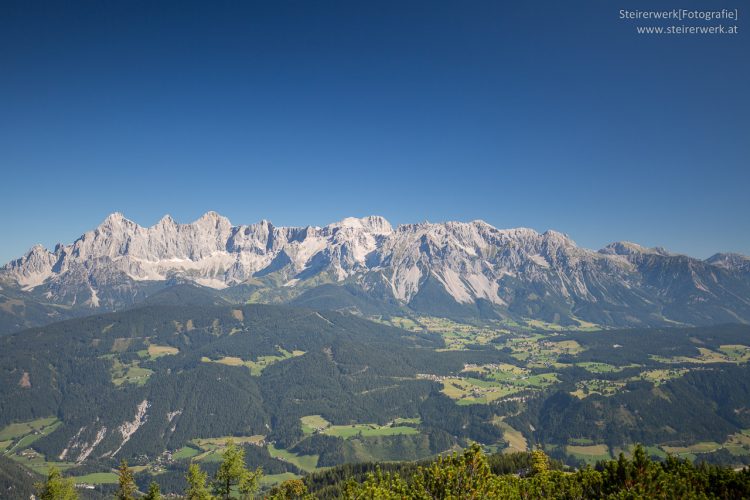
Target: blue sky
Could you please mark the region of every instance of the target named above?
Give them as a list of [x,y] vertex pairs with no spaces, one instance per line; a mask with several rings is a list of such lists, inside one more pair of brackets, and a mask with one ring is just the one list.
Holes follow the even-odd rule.
[[[269,219],[278,225],[321,225],[352,215],[381,214],[394,223],[483,219],[498,227],[552,228],[568,233],[580,244],[595,249],[615,240],[629,240],[704,257],[721,250],[750,254],[750,41],[747,35],[651,37],[634,34],[634,24],[617,19],[619,8],[652,8],[653,2],[574,1],[500,2],[387,1],[375,2],[169,2],[133,1],[49,2],[5,0],[0,11],[0,262],[17,257],[34,243],[70,242],[115,210],[146,226],[168,213],[185,223],[212,209],[239,224]],[[692,7],[706,3],[667,0],[660,7]]]

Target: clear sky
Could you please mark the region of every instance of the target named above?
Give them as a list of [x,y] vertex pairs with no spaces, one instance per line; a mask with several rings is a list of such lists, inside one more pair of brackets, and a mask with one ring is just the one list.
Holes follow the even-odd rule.
[[[381,214],[394,223],[483,219],[498,227],[551,228],[568,233],[580,244],[594,249],[616,240],[628,240],[704,257],[720,250],[750,254],[750,49],[747,2],[641,1],[340,1],[65,1],[5,0],[0,3],[0,262],[19,256],[34,243],[70,242],[115,210],[146,226],[168,213],[181,222],[190,222],[209,209],[221,212],[236,224],[268,219],[278,225],[321,225],[349,216]],[[739,36],[647,36],[635,34],[635,24],[618,19],[619,9],[661,8],[740,7]]]

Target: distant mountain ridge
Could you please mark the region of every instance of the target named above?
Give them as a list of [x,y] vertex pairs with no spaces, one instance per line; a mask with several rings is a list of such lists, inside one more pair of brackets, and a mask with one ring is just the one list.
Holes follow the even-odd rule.
[[210,287],[233,300],[281,303],[304,299],[305,306],[387,313],[410,312],[451,317],[526,318],[570,325],[578,320],[613,326],[750,322],[750,258],[735,254],[720,254],[701,260],[627,242],[615,242],[596,252],[579,247],[566,235],[551,230],[541,233],[525,228],[501,230],[481,221],[407,224],[394,228],[382,217],[349,218],[323,227],[277,227],[265,220],[254,224],[237,226],[213,211],[188,224],[179,224],[167,215],[152,227],[143,227],[115,212],[98,226],[68,245],[58,244],[53,251],[35,245],[26,255],[0,268],[0,328],[11,330],[55,320],[81,310],[115,310],[141,301],[144,297],[179,281]]

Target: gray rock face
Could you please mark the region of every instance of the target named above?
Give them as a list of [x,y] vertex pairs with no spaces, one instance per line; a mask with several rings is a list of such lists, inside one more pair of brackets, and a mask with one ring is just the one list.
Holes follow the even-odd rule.
[[116,213],[69,245],[58,245],[52,252],[36,245],[26,255],[0,268],[0,282],[52,303],[110,309],[137,301],[152,286],[170,280],[187,281],[217,289],[252,284],[286,289],[289,297],[318,283],[354,283],[366,293],[415,308],[429,300],[435,306],[474,308],[482,303],[499,314],[566,323],[582,320],[608,325],[665,324],[671,322],[702,324],[723,321],[750,322],[750,258],[734,254],[719,254],[705,261],[627,242],[614,243],[597,252],[579,247],[568,236],[554,231],[541,233],[525,228],[500,230],[482,221],[408,224],[394,229],[383,217],[348,218],[324,227],[276,227],[266,220],[255,224],[235,226],[214,211],[189,224],[179,224],[167,215],[152,227],[143,227]]
[[718,267],[720,267],[729,271],[750,274],[750,257],[735,253],[719,253],[710,257],[706,262]]

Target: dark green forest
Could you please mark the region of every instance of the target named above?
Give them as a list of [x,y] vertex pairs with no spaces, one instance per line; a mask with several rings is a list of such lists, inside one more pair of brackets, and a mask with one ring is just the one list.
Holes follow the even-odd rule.
[[373,321],[352,314],[295,307],[250,304],[239,306],[191,295],[191,289],[183,287],[157,294],[147,305],[123,311],[69,320],[0,337],[0,444],[4,461],[26,469],[3,468],[12,476],[21,470],[44,477],[51,466],[93,488],[87,494],[109,495],[115,488],[115,472],[123,458],[134,468],[134,481],[143,493],[155,481],[164,494],[184,492],[186,472],[194,461],[211,477],[218,470],[226,438],[236,438],[248,468],[264,470],[264,491],[291,478],[304,478],[310,491],[326,492],[316,481],[344,467],[363,482],[368,464],[417,463],[479,443],[487,450],[490,463],[503,453],[541,449],[558,464],[582,470],[604,460],[633,455],[635,443],[643,443],[648,457],[663,462],[668,454],[693,462],[740,467],[750,461],[750,327],[739,325],[618,330],[569,330],[547,325],[533,328],[499,322],[455,323],[437,318],[378,317]]

